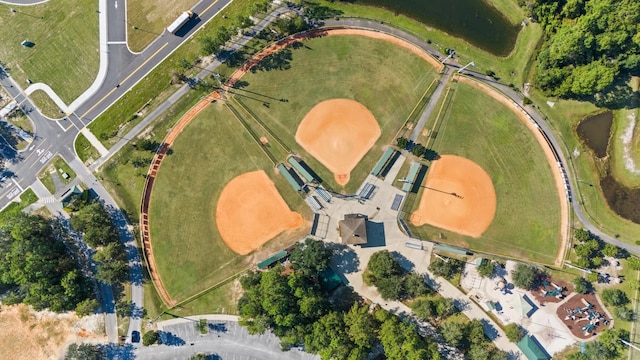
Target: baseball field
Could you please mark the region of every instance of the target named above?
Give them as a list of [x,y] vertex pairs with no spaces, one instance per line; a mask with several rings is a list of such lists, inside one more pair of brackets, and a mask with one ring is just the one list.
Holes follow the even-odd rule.
[[[256,71],[248,73],[227,94],[227,99],[208,106],[192,120],[175,141],[156,176],[149,213],[151,242],[158,273],[171,299],[177,302],[213,285],[263,259],[304,236],[309,230],[310,209],[274,167],[274,162],[285,162],[287,153],[282,148],[290,147],[333,187],[343,189],[356,188],[379,156],[383,145],[389,143],[420,97],[437,76],[434,67],[411,51],[385,41],[358,36],[339,35],[310,39],[281,51],[275,60],[287,59],[276,69],[258,65]],[[337,148],[354,150],[347,168],[351,173],[344,188],[335,179],[333,166],[341,162],[322,153],[322,147],[311,143],[308,134],[339,122],[361,124],[353,129],[348,127],[328,132],[343,138]],[[378,128],[366,141],[350,141],[356,131]],[[372,72],[380,79],[380,86],[370,86]],[[304,150],[315,145],[317,159]],[[262,146],[257,138],[266,138],[270,141]],[[305,119],[312,122],[310,127],[304,126]],[[320,105],[319,113],[309,110]],[[273,65],[274,57],[264,61]],[[364,113],[370,114],[367,119],[360,119]],[[327,139],[327,148],[333,147]]]
[[[460,82],[451,84],[449,98],[442,108],[436,137],[431,139],[434,148],[444,159],[433,161],[425,183],[410,204],[407,216],[414,234],[420,237],[488,253],[508,256],[552,265],[557,262],[562,243],[561,228],[562,211],[556,181],[544,149],[536,139],[531,131],[512,109],[469,84]],[[449,185],[437,179],[443,171],[439,167],[451,168],[449,155],[456,155],[474,163],[487,173],[491,182],[487,186],[477,186],[481,193],[474,193],[471,186],[467,186],[464,193],[449,190]],[[488,210],[482,205],[482,197],[491,184],[495,190],[494,216],[486,228]],[[460,183],[467,181],[482,182],[478,172],[471,172],[474,166],[464,165],[471,171],[466,174],[470,179],[465,179],[464,174],[444,174]],[[456,223],[445,214],[450,210],[466,213],[465,218]],[[421,210],[419,206],[426,207],[422,200],[429,196],[433,198],[426,210]],[[475,232],[469,227],[475,223],[480,224]],[[443,212],[446,222],[438,221]],[[470,201],[472,205],[456,205]],[[430,124],[434,124],[435,119],[431,118]],[[476,206],[479,210],[467,209]]]

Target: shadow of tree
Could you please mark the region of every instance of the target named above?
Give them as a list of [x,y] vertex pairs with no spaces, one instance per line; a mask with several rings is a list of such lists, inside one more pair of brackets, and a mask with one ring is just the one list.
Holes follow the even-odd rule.
[[357,255],[354,250],[349,247],[345,245],[339,244],[330,244],[328,247],[332,250],[333,254],[332,261],[339,272],[346,274],[351,273],[358,271],[360,263],[359,259]]
[[160,340],[162,344],[169,346],[182,346],[186,344],[186,342],[181,338],[174,334],[170,332],[163,331],[159,331]]

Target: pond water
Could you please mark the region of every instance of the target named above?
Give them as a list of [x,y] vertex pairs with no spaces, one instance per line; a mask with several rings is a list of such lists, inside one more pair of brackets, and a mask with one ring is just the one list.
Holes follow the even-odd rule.
[[385,8],[398,14],[402,14],[452,35],[463,39],[476,46],[498,56],[507,56],[514,47],[521,24],[513,25],[499,10],[482,0],[355,0],[357,4],[371,5]]
[[640,189],[630,189],[617,182],[610,174],[601,179],[600,184],[609,207],[618,215],[635,223],[640,224]]
[[581,121],[578,125],[577,132],[580,137],[594,153],[599,158],[604,158],[607,154],[607,150],[613,118],[613,114],[610,110],[602,113],[590,116]]

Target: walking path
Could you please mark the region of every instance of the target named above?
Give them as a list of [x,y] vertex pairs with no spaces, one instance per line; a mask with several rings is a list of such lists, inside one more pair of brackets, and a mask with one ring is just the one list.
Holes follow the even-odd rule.
[[98,152],[100,153],[101,157],[103,157],[109,154],[109,150],[103,145],[89,129],[88,127],[85,127],[80,130],[81,135],[82,133],[85,137]]
[[413,130],[410,136],[409,141],[415,142],[422,132],[425,125],[442,94],[444,89],[448,84],[454,71],[447,67],[444,72],[444,76],[440,80],[437,86],[429,100],[419,120]]

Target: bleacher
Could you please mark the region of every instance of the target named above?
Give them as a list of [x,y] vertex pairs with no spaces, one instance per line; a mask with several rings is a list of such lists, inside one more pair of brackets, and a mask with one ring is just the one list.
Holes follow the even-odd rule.
[[298,183],[291,175],[286,167],[282,164],[277,164],[277,168],[280,172],[280,174],[284,176],[288,183],[293,187],[295,191],[301,191],[301,187]]
[[372,184],[367,182],[363,187],[359,193],[359,197],[363,199],[369,199],[373,193],[374,189],[375,191],[375,186]]
[[275,263],[286,257],[288,254],[287,252],[283,250],[264,260],[258,263],[257,266],[260,270],[265,269],[269,267]]
[[393,148],[388,148],[384,153],[383,155],[377,163],[371,173],[372,175],[377,176],[379,175],[385,165],[389,160],[395,151]]
[[419,170],[421,166],[420,162],[415,162],[412,164],[402,189],[405,192],[409,192]]
[[292,156],[288,158],[288,161],[294,169],[298,172],[305,178],[307,182],[312,182],[315,180],[313,176],[297,161],[297,159]]
[[322,209],[323,208],[322,204],[318,201],[318,199],[313,196],[310,196],[305,199],[305,202],[316,212]]
[[330,193],[322,187],[320,186],[319,185],[316,189],[317,194],[325,201],[329,203],[332,197]]

